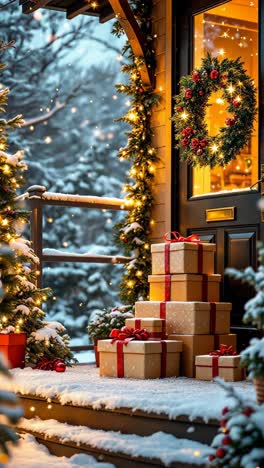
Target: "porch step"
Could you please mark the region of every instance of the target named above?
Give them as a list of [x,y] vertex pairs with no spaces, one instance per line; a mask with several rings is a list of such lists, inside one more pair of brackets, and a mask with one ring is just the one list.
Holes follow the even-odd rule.
[[95,430],[84,426],[76,426],[60,423],[55,420],[42,420],[38,418],[33,419],[23,419],[19,425],[19,431],[32,434],[37,439],[39,443],[46,445],[50,452],[57,456],[65,456],[70,457],[75,454],[80,453],[85,453],[93,456],[99,461],[108,462],[114,464],[117,468],[158,467],[168,466],[172,468],[195,467],[199,466],[205,468],[207,456],[210,450],[208,446],[200,443],[186,439],[179,439],[171,435],[160,432],[144,437],[131,434],[122,434],[118,432],[110,431]]
[[97,410],[89,406],[78,406],[67,404],[63,405],[56,399],[49,399],[49,400],[31,395],[19,395],[24,408],[25,418],[30,419],[36,415],[43,420],[54,419],[61,423],[66,423],[75,426],[79,425],[83,426],[87,426],[91,429],[110,431],[119,431],[124,434],[135,434],[139,436],[149,436],[154,433],[161,431],[179,438],[188,439],[209,445],[217,432],[219,425],[219,421],[215,420],[210,420],[206,423],[200,418],[195,418],[191,422],[187,416],[179,416],[174,419],[165,414],[150,413],[139,410],[133,410],[130,408],[111,409],[101,408]]

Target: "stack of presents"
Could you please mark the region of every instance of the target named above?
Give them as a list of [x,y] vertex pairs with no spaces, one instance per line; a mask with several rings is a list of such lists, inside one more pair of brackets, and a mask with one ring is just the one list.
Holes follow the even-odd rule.
[[112,339],[98,341],[98,349],[100,356],[100,375],[144,379],[178,376],[193,377],[202,380],[211,380],[218,375],[227,381],[238,381],[243,379],[243,372],[239,365],[240,356],[236,354],[236,334],[230,334],[230,323],[231,303],[219,303],[221,275],[214,273],[214,262],[215,244],[200,242],[196,235],[182,240],[176,232],[171,234],[175,237],[161,244],[153,244],[151,248],[152,256],[152,273],[149,277],[150,289],[150,301],[138,301],[135,305],[135,318],[126,320],[126,327],[121,331],[115,330],[112,334]]

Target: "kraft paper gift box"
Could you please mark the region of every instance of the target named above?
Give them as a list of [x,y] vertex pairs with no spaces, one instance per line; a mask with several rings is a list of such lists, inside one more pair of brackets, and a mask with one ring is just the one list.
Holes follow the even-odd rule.
[[219,302],[220,292],[220,287],[221,275],[203,275],[181,274],[176,275],[151,275],[147,278],[150,284],[150,301],[192,301],[215,302]]
[[214,348],[215,349],[219,349],[221,344],[224,344],[228,346],[233,346],[234,349],[236,349],[237,345],[237,335],[235,334],[216,334],[214,338],[215,339]]
[[186,377],[195,377],[195,356],[203,354],[209,354],[214,348],[214,335],[185,335],[173,334],[168,337],[169,340],[179,340],[183,342],[183,345],[181,357],[180,374]]
[[222,378],[226,381],[240,381],[244,379],[244,369],[240,368],[240,355],[228,356],[219,356],[205,355],[196,356],[195,362],[196,372],[196,379],[209,381],[218,376]]
[[214,255],[216,248],[216,244],[206,243],[182,242],[173,242],[169,243],[151,244],[152,262],[152,275],[163,274],[177,274],[186,273],[197,274],[197,273],[210,275],[214,273]]
[[0,333],[0,352],[2,352],[10,368],[24,367],[25,363],[26,341],[26,333],[10,333],[6,334],[4,333]]
[[151,301],[138,301],[135,305],[135,317],[152,317],[166,319],[166,334],[201,334],[228,333],[230,329],[230,315],[232,304],[230,303],[187,302],[183,302],[173,301],[169,302]]
[[164,319],[149,317],[147,318],[136,318],[126,319],[125,324],[127,326],[136,329],[146,329],[149,334],[149,338],[152,339],[162,339],[162,340],[166,338],[166,332],[165,328],[166,324]]
[[164,377],[174,377],[179,375],[179,370],[180,354],[182,350],[182,341],[170,341],[166,340],[160,341],[131,341],[126,344],[121,341],[112,342],[111,338],[109,340],[100,340],[98,343],[98,349],[100,353],[100,376],[124,378],[147,379],[152,379]]

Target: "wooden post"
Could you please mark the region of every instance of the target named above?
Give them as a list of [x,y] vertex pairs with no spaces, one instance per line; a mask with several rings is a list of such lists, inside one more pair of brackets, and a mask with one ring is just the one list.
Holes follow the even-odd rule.
[[33,264],[33,269],[39,270],[39,274],[36,281],[37,287],[42,288],[42,270],[43,240],[42,211],[42,203],[41,199],[43,194],[47,189],[43,186],[39,186],[35,185],[28,188],[29,198],[29,202],[31,207],[30,230],[30,238],[32,245],[33,250],[39,259],[39,264],[37,265]]

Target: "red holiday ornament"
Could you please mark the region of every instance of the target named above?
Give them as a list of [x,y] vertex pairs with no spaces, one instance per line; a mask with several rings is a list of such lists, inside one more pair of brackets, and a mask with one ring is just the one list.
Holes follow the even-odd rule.
[[229,407],[225,406],[222,410],[222,414],[223,416],[227,413],[229,412]]
[[207,146],[208,146],[208,142],[206,138],[205,138],[201,140],[200,143],[201,147],[204,148]]
[[183,107],[179,106],[179,108],[178,106],[176,110],[178,111],[176,112],[182,112],[183,111]]
[[215,455],[211,454],[208,456],[210,462],[214,460],[215,460]]
[[200,143],[198,138],[193,138],[191,141],[191,145],[192,149],[197,149],[199,145],[199,143]]
[[196,72],[193,72],[192,77],[193,81],[195,82],[199,82],[201,79],[200,73],[198,71],[194,71]]
[[187,99],[191,99],[193,94],[192,95],[192,91],[191,88],[187,88],[185,92],[185,96]]
[[182,140],[181,141],[182,146],[186,147],[188,144],[188,140],[189,139],[185,138]]
[[196,153],[198,156],[202,155],[203,153],[203,149],[201,148],[199,148]]
[[232,104],[233,104],[235,108],[237,108],[241,105],[241,101],[234,99],[232,100]]
[[235,120],[230,118],[226,118],[225,123],[227,126],[233,126],[235,122]]
[[226,419],[222,419],[220,423],[220,426],[224,428],[226,427],[227,421]]
[[199,95],[202,96],[204,95],[204,90],[202,89],[200,90],[199,91]]
[[54,369],[55,371],[60,373],[65,372],[66,368],[66,366],[64,362],[57,362],[54,367]]
[[216,457],[219,458],[224,458],[226,452],[225,451],[222,447],[218,447],[220,448],[217,448],[216,453]]
[[139,93],[143,93],[144,91],[143,87],[139,87],[138,90]]
[[126,236],[122,236],[121,239],[124,243],[127,243],[128,242],[128,238]]
[[193,134],[194,133],[192,127],[189,126],[185,128],[181,131],[181,134],[184,136],[189,136]]
[[254,413],[254,409],[253,408],[248,406],[249,407],[245,407],[243,410],[243,414],[248,417],[251,416],[252,413]]
[[213,79],[217,79],[219,76],[219,71],[215,69],[211,71],[210,74],[210,78]]
[[232,441],[231,437],[227,435],[223,437],[222,442],[223,445],[231,445]]

